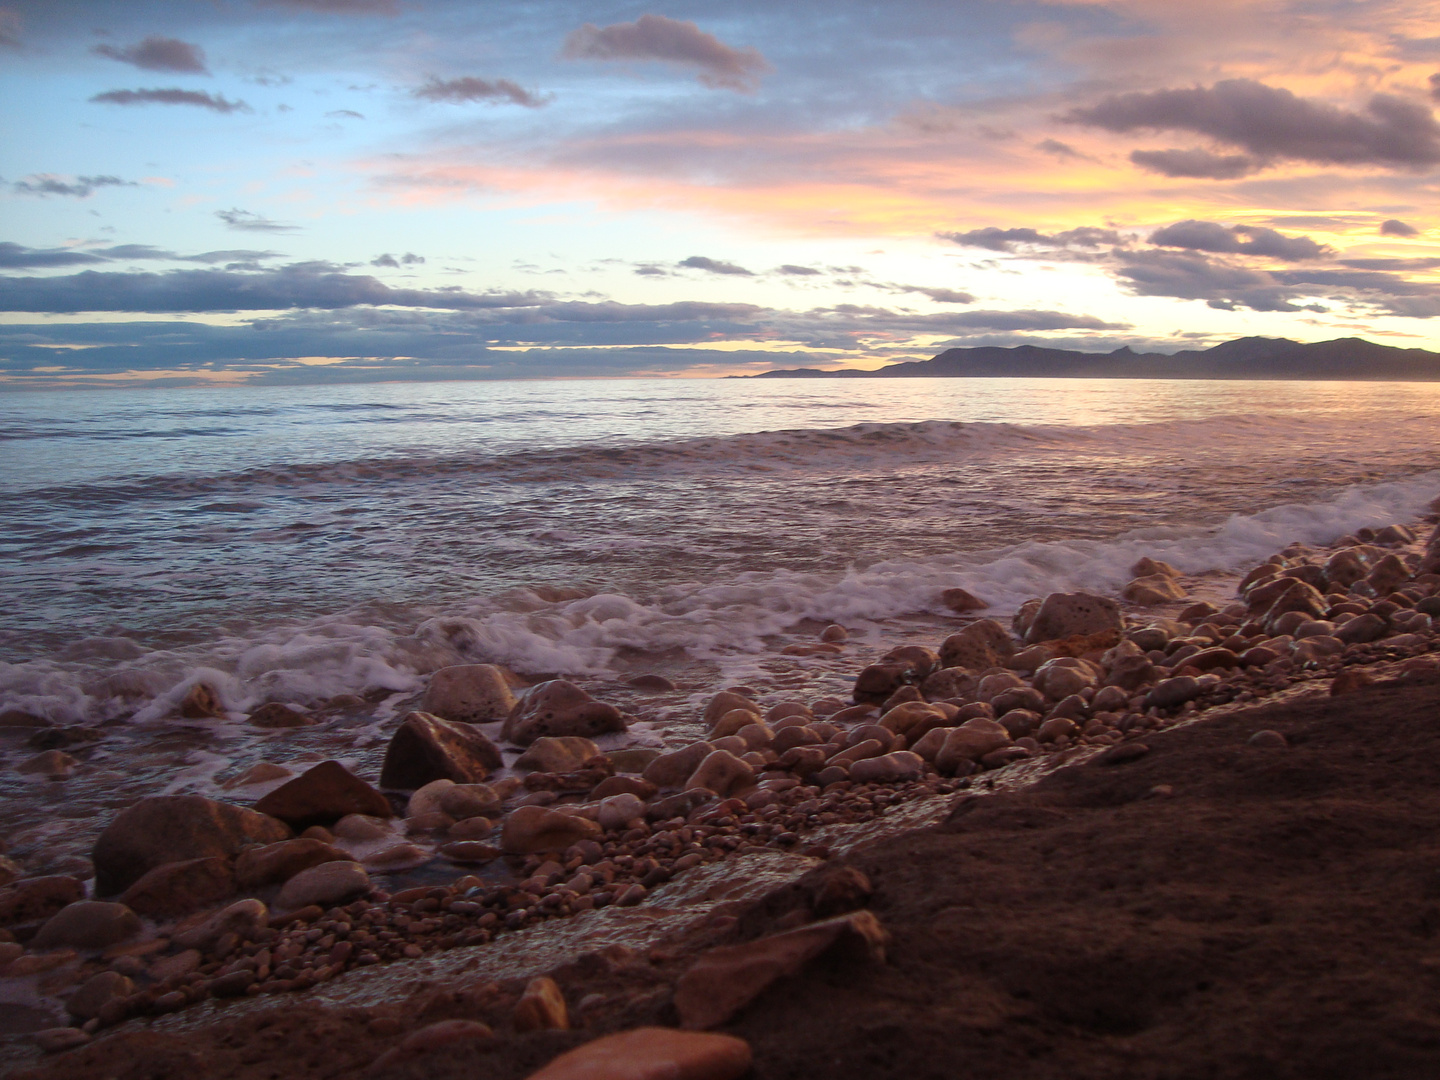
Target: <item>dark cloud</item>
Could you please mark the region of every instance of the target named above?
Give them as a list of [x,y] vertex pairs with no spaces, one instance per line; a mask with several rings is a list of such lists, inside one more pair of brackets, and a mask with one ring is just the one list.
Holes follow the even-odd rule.
[[427,261],[424,257],[408,252],[398,258],[390,253],[385,253],[370,261],[370,265],[378,267],[397,268],[404,266],[423,264]]
[[923,294],[933,301],[940,303],[968,304],[974,301],[974,296],[966,292],[945,288],[918,286],[905,286],[903,290]]
[[1381,223],[1379,230],[1381,235],[1406,237],[1419,235],[1420,230],[1399,219],[1389,219]]
[[11,242],[0,242],[0,269],[46,268],[99,263],[105,261],[103,258],[89,253],[59,249],[33,249]]
[[1303,309],[1293,301],[1297,291],[1270,273],[1210,259],[1195,251],[1178,252],[1152,250],[1127,253],[1114,273],[1136,295],[1202,300],[1213,308],[1228,310],[1243,307],[1258,311],[1297,312]]
[[1318,258],[1331,253],[1331,249],[1306,237],[1288,236],[1270,228],[1254,226],[1238,226],[1227,228],[1217,223],[1191,219],[1169,225],[1151,234],[1148,241],[1154,245],[1217,253],[1231,253],[1263,256],[1290,261],[1301,261]]
[[397,0],[260,0],[263,6],[279,7],[330,14],[355,15],[398,15],[399,7]]
[[947,324],[958,328],[981,329],[1004,331],[1041,331],[1065,329],[1117,330],[1126,328],[1126,324],[1112,323],[1090,316],[1043,310],[1022,310],[1008,311],[980,311],[961,313],[946,317]]
[[783,264],[776,269],[779,274],[790,276],[810,276],[822,274],[820,270],[814,268],[792,264]]
[[19,194],[46,195],[57,195],[84,198],[89,196],[98,188],[140,186],[136,182],[109,175],[89,176],[80,176],[70,180],[51,174],[35,174],[12,184],[12,190]]
[[21,20],[19,13],[9,8],[0,8],[0,47],[15,49],[23,48],[22,42],[20,38]]
[[117,90],[94,95],[88,100],[98,103],[106,103],[127,106],[154,104],[195,106],[226,114],[252,111],[249,105],[242,100],[231,101],[222,95],[212,95],[206,92],[186,90],[177,88],[160,89]]
[[1126,243],[1126,238],[1116,230],[1096,227],[1080,227],[1051,235],[1043,234],[1032,228],[1008,228],[988,227],[964,232],[943,232],[935,234],[962,246],[977,247],[999,252],[1013,252],[1017,245],[1057,249],[1072,248],[1095,248]]
[[1426,106],[1388,94],[1373,95],[1362,114],[1298,97],[1290,91],[1246,79],[1230,79],[1209,87],[1125,93],[1106,98],[1092,106],[1072,109],[1060,119],[1120,133],[1148,130],[1179,130],[1201,134],[1248,151],[1260,160],[1291,159],[1334,165],[1379,165],[1415,169],[1440,162],[1440,125]]
[[324,115],[328,118],[342,119],[341,118],[365,119],[364,115],[356,111],[348,109],[342,109],[328,112]]
[[[364,304],[459,310],[516,306],[540,302],[527,294],[476,294],[457,289],[418,290],[390,288],[373,277],[339,273],[329,264],[306,263],[258,273],[235,273],[218,270],[177,270],[162,274],[85,271],[62,277],[0,279],[0,311],[62,312],[93,311],[180,312],[346,308]],[[54,266],[99,260],[77,253],[28,253],[28,258],[51,256],[50,262],[12,262],[13,266]],[[14,253],[0,252],[0,266],[6,256],[27,258],[26,248]]]
[[229,210],[216,211],[215,216],[222,220],[228,227],[241,231],[281,233],[298,231],[299,227],[283,224],[246,210],[233,208]]
[[101,249],[95,249],[94,253],[111,259],[146,260],[171,260],[179,258],[174,252],[143,244],[124,244]]
[[678,262],[678,267],[701,270],[710,273],[724,275],[755,276],[752,271],[733,263],[702,256],[692,256]]
[[620,23],[599,27],[588,23],[570,33],[562,46],[561,56],[567,59],[662,61],[698,69],[700,82],[709,87],[751,92],[758,88],[760,77],[774,69],[754,47],[734,48],[698,28],[695,23],[671,19],[661,15],[645,14],[632,23]]
[[1435,100],[1440,101],[1440,73],[1436,73],[1429,76],[1430,95]]
[[1365,270],[1396,271],[1425,271],[1440,268],[1440,257],[1418,257],[1416,258],[1364,258],[1339,260],[1340,264],[1349,268]]
[[124,48],[103,44],[95,46],[91,51],[96,54],[129,64],[145,70],[208,74],[203,51],[200,47],[178,39],[152,35],[137,44]]
[[217,264],[231,262],[257,262],[281,257],[282,253],[268,250],[263,251],[244,249],[227,249],[207,252],[184,257],[184,261],[212,264]]
[[548,103],[550,98],[536,95],[508,79],[489,80],[475,77],[462,77],[443,81],[433,77],[425,84],[412,90],[414,96],[434,102],[465,103],[481,101],[497,104],[507,102],[531,108],[538,108]]
[[1245,155],[1220,155],[1201,149],[1167,149],[1154,151],[1137,150],[1130,154],[1130,160],[1139,167],[1173,178],[1234,179],[1247,175],[1264,167],[1264,163]]

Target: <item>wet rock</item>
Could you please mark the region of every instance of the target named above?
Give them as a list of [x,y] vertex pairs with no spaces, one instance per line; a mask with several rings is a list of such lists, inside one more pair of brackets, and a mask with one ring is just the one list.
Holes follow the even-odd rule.
[[591,798],[598,800],[621,794],[633,794],[644,800],[652,798],[658,791],[658,786],[640,777],[632,776],[611,776],[595,787],[591,793]]
[[1411,577],[1411,571],[1404,561],[1394,554],[1387,554],[1371,568],[1365,579],[1380,597],[1392,592]]
[[1021,738],[1033,735],[1041,725],[1041,714],[1034,710],[1014,709],[1000,716],[997,721],[1013,739]]
[[940,667],[939,655],[926,647],[915,645],[904,645],[892,649],[879,659],[881,664],[902,664],[909,668],[911,675],[906,679],[906,683],[919,683],[932,672]]
[[438,809],[458,822],[479,817],[499,817],[502,801],[492,786],[482,784],[455,784],[440,792]]
[[51,749],[35,756],[16,766],[16,772],[27,775],[39,775],[54,779],[68,778],[78,763],[74,757],[58,749]]
[[288,778],[294,775],[291,770],[275,763],[261,761],[221,784],[222,789],[228,790]]
[[247,849],[239,854],[235,863],[235,881],[242,889],[256,889],[285,882],[302,871],[325,862],[350,860],[351,856],[329,844],[311,838],[299,838]]
[[535,740],[516,762],[515,768],[525,770],[559,773],[568,772],[581,768],[587,760],[600,755],[599,747],[590,739],[574,736],[544,737]]
[[1220,669],[1230,669],[1242,666],[1239,656],[1229,649],[1217,646],[1208,649],[1204,649],[1192,655],[1185,660],[1185,664],[1203,672]]
[[656,801],[650,804],[646,812],[646,820],[652,822],[664,822],[676,817],[686,817],[696,809],[716,799],[715,793],[705,789],[687,790]]
[[211,915],[200,919],[192,925],[181,924],[172,937],[172,944],[182,949],[208,950],[224,937],[232,934],[241,939],[253,939],[254,935],[266,926],[269,913],[265,904],[259,900],[251,898],[238,901]]
[[1290,581],[1269,606],[1261,619],[1268,627],[1281,617],[1292,612],[1298,612],[1307,618],[1320,618],[1326,613],[1328,606],[1322,594],[1312,586],[1296,579]]
[[880,718],[879,725],[888,731],[903,735],[907,735],[924,721],[938,719],[943,723],[946,719],[945,714],[934,706],[921,702],[907,702],[891,709]]
[[448,861],[464,865],[479,865],[489,863],[500,857],[503,851],[491,844],[484,843],[477,839],[464,839],[445,844],[437,849],[437,854]]
[[413,843],[405,842],[398,842],[378,851],[365,855],[360,862],[366,869],[382,873],[392,873],[421,866],[430,861],[432,857],[429,850]]
[[616,773],[639,774],[654,760],[662,754],[661,750],[653,748],[627,748],[608,752],[604,755],[611,764]]
[[940,600],[943,605],[953,611],[961,614],[988,608],[989,603],[979,598],[967,590],[957,587],[944,589],[940,595]]
[[209,685],[202,682],[193,684],[180,702],[177,709],[179,715],[184,718],[193,719],[223,718],[225,713],[217,691]]
[[706,706],[702,715],[702,722],[708,731],[722,716],[736,709],[745,709],[759,716],[763,713],[754,701],[744,695],[730,691],[721,691],[713,696]]
[[1048,698],[1056,701],[1085,690],[1094,688],[1098,683],[1098,675],[1090,666],[1067,656],[1046,662],[1035,672],[1034,686]]
[[255,810],[285,822],[299,831],[313,825],[328,825],[347,815],[358,814],[384,818],[392,815],[389,803],[380,792],[350,772],[337,761],[330,760],[319,763],[261,798],[255,805]]
[[68,905],[45,922],[32,941],[32,947],[41,950],[69,947],[87,950],[99,950],[129,939],[141,931],[141,921],[134,911],[120,903],[82,900]]
[[798,973],[804,966],[830,950],[842,947],[882,964],[888,935],[871,912],[861,911],[817,922],[800,928],[741,944],[713,949],[701,955],[681,977],[676,988],[674,1004],[684,1028],[694,1030],[714,1027],[729,1020],[778,980]]
[[474,724],[507,718],[517,702],[501,670],[488,663],[441,668],[432,674],[419,709],[447,721]]
[[59,1053],[88,1044],[93,1037],[79,1028],[71,1027],[56,1027],[35,1032],[31,1037],[35,1044],[45,1053]]
[[122,892],[155,866],[197,858],[232,857],[247,845],[270,843],[289,838],[290,830],[284,823],[264,813],[194,795],[148,797],[125,809],[102,831],[92,851],[97,895],[110,895]]
[[676,751],[661,755],[646,766],[642,774],[643,778],[661,789],[680,787],[693,774],[700,764],[715,748],[708,742],[697,742]]
[[371,888],[369,876],[362,864],[352,861],[332,861],[313,866],[300,872],[286,882],[276,900],[277,908],[286,911],[293,911],[313,904],[323,908],[365,895]]
[[141,916],[158,919],[181,915],[218,902],[234,893],[236,885],[231,859],[222,857],[210,857],[164,864],[152,868],[121,894],[120,901]]
[[18,709],[13,708],[0,711],[0,730],[20,728],[47,728],[52,726],[51,721],[43,717]]
[[502,831],[501,846],[505,852],[513,854],[527,854],[543,852],[561,852],[573,844],[599,836],[602,830],[597,823],[588,819],[538,806],[521,806],[511,812],[505,820]]
[[924,774],[926,761],[920,754],[909,751],[897,751],[858,761],[851,766],[849,772],[850,778],[857,783],[901,783],[920,779]]
[[736,734],[743,728],[758,722],[763,722],[758,714],[747,709],[736,709],[723,714],[710,729],[707,738],[712,741]]
[[907,685],[914,672],[909,665],[901,663],[872,664],[863,669],[856,678],[852,691],[852,697],[855,702],[877,704],[883,702],[903,686]]
[[613,706],[596,700],[581,688],[565,680],[552,680],[538,684],[529,690],[510,713],[502,730],[502,737],[518,745],[527,746],[543,736],[577,736],[589,738],[608,733],[626,731],[626,724],[623,714]]
[[540,1030],[569,1030],[568,1012],[563,994],[554,980],[547,977],[537,977],[530,981],[512,1013],[512,1027],[519,1034]]
[[55,875],[22,879],[0,889],[0,926],[9,926],[47,919],[68,905],[85,898],[84,884],[72,876]]
[[1201,691],[1201,686],[1195,677],[1186,675],[1163,680],[1151,689],[1145,700],[1145,708],[1174,708],[1198,696]]
[[645,814],[645,804],[638,796],[628,793],[608,797],[600,801],[597,819],[602,829],[609,831],[623,829],[636,819],[643,819]]
[[360,814],[349,814],[337,821],[329,831],[318,825],[304,830],[301,838],[314,840],[328,845],[336,838],[360,841],[368,841],[382,839],[391,835],[394,831],[390,823],[384,819]]
[[1375,682],[1374,677],[1367,672],[1356,668],[1344,668],[1332,681],[1329,688],[1329,694],[1335,696],[1355,692]]
[[21,877],[23,872],[20,865],[8,857],[0,856],[0,886],[9,885]]
[[430,1024],[411,1033],[398,1045],[376,1058],[367,1071],[373,1074],[389,1072],[394,1069],[413,1068],[424,1068],[423,1064],[414,1064],[415,1060],[432,1051],[461,1044],[494,1042],[495,1038],[493,1030],[483,1022],[465,1019],[449,1019]]
[[456,822],[448,828],[447,835],[450,839],[468,841],[481,840],[491,835],[494,829],[494,825],[490,818],[479,816],[464,819]]
[[1082,635],[1086,636],[1111,631],[1123,633],[1124,625],[1118,603],[1112,599],[1082,592],[1068,593],[1052,593],[1043,600],[1023,639],[1030,644]]
[[125,997],[133,992],[134,985],[131,979],[115,971],[102,971],[85,981],[67,1000],[66,1007],[71,1015],[83,1021],[99,1016],[101,1009],[112,1000]]
[[979,718],[967,721],[951,731],[941,749],[936,755],[935,766],[942,774],[954,774],[960,761],[977,761],[985,755],[1010,744],[1011,738],[1004,728],[995,721]]
[[849,636],[847,629],[839,624],[830,624],[824,628],[819,636],[820,640],[827,643],[841,643],[847,641]]
[[1366,562],[1352,549],[1347,548],[1336,552],[1328,559],[1323,568],[1325,577],[1330,586],[1345,589],[1364,578],[1367,572]]
[[502,767],[503,760],[499,750],[483,733],[468,725],[451,722],[424,712],[412,712],[405,717],[390,740],[382,766],[380,783],[382,787],[413,791],[439,779],[447,779],[455,783],[471,783],[483,780],[493,771]]
[[1141,558],[1130,568],[1129,572],[1132,578],[1141,578],[1157,575],[1161,575],[1171,578],[1177,578],[1181,576],[1180,571],[1168,563],[1146,556]]
[[1053,717],[1043,722],[1035,734],[1035,738],[1042,743],[1050,743],[1061,737],[1072,738],[1079,734],[1080,728],[1073,720],[1067,717]]
[[1123,588],[1121,594],[1126,601],[1142,606],[1154,606],[1182,599],[1188,594],[1173,577],[1161,573],[1131,579]]
[[1385,635],[1388,629],[1386,620],[1376,615],[1367,613],[1351,619],[1336,630],[1334,636],[1345,644],[1365,643],[1377,640]]
[[920,686],[921,696],[930,701],[945,699],[963,699],[973,694],[977,681],[972,673],[964,667],[944,667],[930,674]]
[[750,1069],[752,1057],[749,1045],[744,1040],[727,1035],[653,1027],[645,1027],[602,1037],[561,1055],[530,1076],[527,1080],[737,1080]]
[[1014,642],[1009,632],[995,620],[983,619],[969,625],[944,640],[939,651],[940,668],[963,668],[976,672],[1003,665],[1015,652]]
[[712,791],[723,797],[754,786],[754,771],[750,765],[726,750],[714,750],[703,759],[685,784],[686,790],[702,788]]
[[911,750],[924,760],[933,763],[948,736],[954,728],[948,727],[933,728],[925,734],[911,746]]
[[252,726],[267,729],[289,729],[309,726],[320,721],[281,703],[271,702],[261,706],[249,714],[247,721]]
[[1254,733],[1246,740],[1249,745],[1265,748],[1282,749],[1287,748],[1289,744],[1285,736],[1277,731],[1266,729]]
[[1044,710],[1046,702],[1045,695],[1033,687],[1024,686],[1001,691],[991,698],[989,703],[996,714],[1000,715],[1016,709],[1024,709],[1038,712]]

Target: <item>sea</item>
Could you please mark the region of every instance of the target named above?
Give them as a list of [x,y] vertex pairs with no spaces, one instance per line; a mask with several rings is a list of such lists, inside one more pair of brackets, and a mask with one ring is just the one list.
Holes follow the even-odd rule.
[[0,395],[0,483],[5,509],[0,545],[0,710],[19,709],[64,725],[162,722],[193,683],[207,681],[236,718],[266,700],[314,708],[340,695],[406,694],[442,665],[500,663],[527,677],[617,678],[637,672],[712,672],[717,680],[743,681],[784,647],[835,621],[878,649],[896,627],[944,624],[943,589],[965,587],[1003,618],[1027,598],[1076,589],[1118,590],[1139,555],[1164,559],[1189,574],[1231,573],[1293,541],[1322,545],[1360,527],[1416,520],[1440,491],[1440,384],[1047,379],[665,380],[642,379],[31,392]]

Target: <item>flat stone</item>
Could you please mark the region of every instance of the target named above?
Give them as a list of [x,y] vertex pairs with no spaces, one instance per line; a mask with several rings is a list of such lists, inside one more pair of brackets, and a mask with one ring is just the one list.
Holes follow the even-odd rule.
[[1124,624],[1118,603],[1110,598],[1082,592],[1068,593],[1052,593],[1044,599],[1025,633],[1025,641],[1030,644],[1110,631],[1123,632]]
[[647,1027],[602,1037],[559,1056],[530,1076],[528,1080],[737,1080],[749,1070],[752,1060],[749,1043],[729,1035]]
[[600,755],[600,749],[591,739],[575,736],[537,738],[515,762],[516,769],[546,772],[562,773],[577,770],[592,758]]
[[382,787],[413,791],[437,779],[447,779],[457,783],[472,783],[484,780],[489,773],[503,767],[503,759],[497,747],[482,733],[469,725],[454,723],[424,712],[413,712],[404,717],[389,744],[381,770],[380,783]]
[[256,811],[281,820],[299,830],[315,825],[328,825],[349,814],[361,814],[384,818],[392,816],[389,803],[379,791],[350,772],[339,761],[323,761],[267,794],[255,804]]
[[512,1027],[519,1034],[540,1030],[568,1030],[570,1026],[567,1007],[562,991],[553,979],[544,976],[531,979],[512,1013]]
[[422,711],[452,722],[483,723],[506,718],[517,702],[506,678],[499,668],[486,664],[453,666],[439,669],[432,674],[420,706]]
[[148,871],[121,895],[120,901],[140,915],[158,919],[180,915],[215,904],[235,892],[236,882],[230,858],[212,857],[162,864]]
[[313,904],[326,907],[361,896],[369,892],[371,886],[368,874],[361,864],[351,861],[333,861],[317,865],[300,872],[286,882],[276,900],[276,906],[282,910],[293,911]]
[[82,900],[68,905],[45,922],[32,941],[32,947],[39,950],[67,947],[88,950],[103,949],[135,936],[142,928],[141,921],[134,911],[120,903]]
[[92,851],[97,895],[111,895],[122,892],[155,866],[198,858],[235,856],[244,846],[288,839],[291,831],[283,822],[264,813],[194,795],[150,796],[125,809],[101,832]]
[[235,881],[243,889],[256,889],[287,881],[302,871],[325,862],[350,860],[351,856],[327,843],[311,838],[298,838],[244,850],[237,858],[235,864]]
[[588,819],[538,806],[519,806],[507,816],[502,829],[501,846],[509,854],[524,854],[564,850],[579,841],[598,837],[603,832],[597,823]]

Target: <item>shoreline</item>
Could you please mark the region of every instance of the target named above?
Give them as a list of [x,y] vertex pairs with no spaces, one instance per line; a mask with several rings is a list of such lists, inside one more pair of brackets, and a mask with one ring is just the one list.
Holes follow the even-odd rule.
[[[1008,799],[1015,786],[1044,786],[1062,771],[1086,768],[1083,759],[1098,756],[1120,764],[1144,761],[1150,741],[1206,721],[1223,726],[1254,710],[1278,707],[1262,703],[1305,693],[1301,688],[1330,682],[1347,669],[1362,670],[1376,665],[1430,670],[1427,656],[1440,642],[1426,615],[1423,625],[1398,604],[1380,616],[1383,636],[1347,641],[1319,632],[1298,639],[1270,631],[1288,628],[1276,621],[1286,615],[1268,610],[1284,589],[1269,598],[1263,612],[1208,602],[1185,627],[1159,613],[1195,604],[1192,596],[1156,603],[1122,630],[1130,648],[1119,648],[1120,634],[1101,640],[1094,633],[1039,638],[1049,644],[1039,647],[1011,640],[1009,656],[993,651],[1003,644],[989,631],[975,634],[964,629],[983,624],[978,618],[960,625],[959,644],[947,639],[952,666],[937,667],[946,649],[928,659],[915,645],[898,645],[887,664],[873,665],[865,672],[854,672],[854,661],[830,641],[809,646],[829,666],[849,665],[863,697],[876,707],[867,713],[845,701],[813,701],[796,709],[725,700],[722,704],[754,710],[754,721],[732,715],[737,708],[714,713],[712,728],[735,731],[712,736],[710,752],[723,755],[709,764],[716,786],[683,807],[664,785],[647,794],[642,784],[624,782],[625,776],[644,780],[628,765],[606,770],[589,761],[572,761],[570,771],[535,770],[511,793],[504,816],[494,815],[504,837],[518,797],[547,816],[557,813],[547,807],[572,805],[570,815],[600,825],[572,830],[577,843],[555,848],[556,860],[542,848],[533,854],[491,855],[491,860],[511,864],[508,883],[501,883],[482,868],[450,887],[436,882],[388,892],[378,891],[337,908],[319,908],[288,920],[250,915],[250,945],[244,933],[219,954],[208,946],[197,951],[198,964],[182,974],[158,980],[149,977],[158,962],[181,951],[174,943],[156,948],[141,945],[99,961],[77,954],[26,976],[37,990],[45,983],[53,994],[73,990],[105,970],[133,971],[132,991],[108,997],[109,1011],[97,1010],[90,1031],[68,1036],[78,1046],[95,1032],[97,1051],[119,1034],[128,1039],[151,1024],[155,1032],[203,1030],[207,1024],[245,1024],[244,1018],[298,994],[317,1009],[342,1008],[346,980],[370,979],[387,970],[427,964],[432,956],[459,958],[494,939],[496,950],[516,932],[542,939],[547,927],[601,919],[645,925],[648,911],[662,909],[668,897],[683,896],[689,881],[744,865],[733,860],[747,851],[786,862],[790,879],[823,870],[863,845],[862,839],[847,840],[845,833],[872,837],[907,808],[928,797],[936,809],[892,832],[882,848],[943,817],[949,803],[983,791]],[[1323,611],[1306,611],[1307,620],[1288,619],[1290,631],[1333,613],[1343,624],[1375,615],[1370,611],[1398,588],[1414,585],[1425,544],[1393,532],[1388,548],[1363,542],[1376,539],[1373,529],[1369,537],[1350,537],[1369,550],[1362,573],[1374,578],[1381,563],[1390,568],[1376,583],[1394,576],[1397,561],[1407,573],[1384,592],[1361,585],[1347,589],[1345,604],[1359,602],[1364,612],[1338,611],[1339,597]],[[689,914],[671,922],[670,934],[694,941],[682,951],[692,959],[701,943],[711,947],[735,928],[726,919],[744,921],[745,916],[720,913],[712,904],[690,904]],[[417,822],[413,794],[409,828],[412,841],[444,848],[445,833],[469,818]],[[355,927],[386,927],[386,947],[369,950],[374,959],[358,965],[365,948],[338,950],[339,942],[356,937]],[[722,902],[734,908],[759,905],[788,888],[758,873],[750,875],[760,895],[745,892]],[[1319,553],[1301,546],[1288,548],[1293,580],[1316,576],[1300,565],[1320,566]],[[592,1006],[584,1025],[591,1035],[614,1026],[624,1012]],[[299,946],[287,964],[293,978],[259,974],[289,941]],[[208,1005],[195,1014],[193,1002],[223,997],[234,987],[252,1004]],[[985,750],[975,745],[963,753],[953,733],[968,723],[967,731],[984,733]],[[610,817],[602,803],[584,801],[597,782],[610,783]],[[1440,578],[1433,573],[1418,584],[1412,604],[1433,595]],[[849,755],[843,775],[828,774],[829,759],[863,746],[865,752]],[[1162,568],[1140,577],[1153,590],[1166,591]],[[620,821],[616,807],[635,809],[614,799],[635,798],[639,816]],[[91,1049],[57,1058],[54,1069],[69,1061],[91,1060]],[[769,762],[761,751],[785,742],[792,761],[773,751]],[[447,974],[396,976],[389,984],[416,978],[454,978],[453,970]],[[565,948],[579,951],[587,934],[581,928]],[[644,945],[644,932],[620,947],[636,952]],[[1252,627],[1256,614],[1271,616],[1272,627]],[[1255,655],[1240,663],[1250,649],[1269,649],[1273,656]],[[492,1028],[503,1029],[505,1020],[491,1010]],[[666,798],[670,805],[657,816],[648,812]],[[604,909],[594,916],[565,917],[597,907]],[[478,724],[479,730],[499,736],[491,722]],[[590,835],[600,842],[593,851],[582,846]],[[886,730],[892,737],[888,747],[875,738]],[[264,953],[264,964],[240,963]],[[1091,708],[1102,692],[1107,708]],[[986,648],[998,663],[982,664]],[[975,704],[989,698],[989,716]],[[1163,646],[1145,650],[1134,644],[1138,634],[1141,644]],[[970,661],[961,667],[952,663],[961,654]],[[273,905],[274,889],[260,891]],[[155,958],[124,963],[124,957],[147,957]],[[1156,689],[1168,681],[1169,689],[1156,697]],[[481,844],[481,838],[448,842]],[[1117,689],[1116,677],[1133,685]],[[14,977],[8,969],[0,977],[9,983]],[[952,741],[958,747],[947,756],[943,753]],[[456,864],[453,877],[461,876],[464,865]],[[1220,581],[1205,581],[1207,588],[1221,587]],[[477,837],[496,839],[476,827]],[[288,962],[280,960],[271,970],[278,972]],[[1159,636],[1142,633],[1148,629],[1165,631]],[[477,849],[463,849],[466,855],[484,854]],[[1279,569],[1258,582],[1281,576]],[[596,776],[578,778],[588,768]],[[12,1039],[11,1054],[22,1048]],[[652,929],[666,923],[659,915]],[[1074,661],[1043,666],[1056,659]],[[927,732],[947,733],[937,740]],[[38,955],[31,965],[47,963]],[[850,740],[863,727],[864,737]],[[1073,685],[1075,693],[1058,693]],[[1195,666],[1184,661],[1199,656]],[[311,946],[328,941],[323,950]],[[994,721],[1008,719],[1009,727]],[[90,1075],[62,1072],[53,1075]]]

